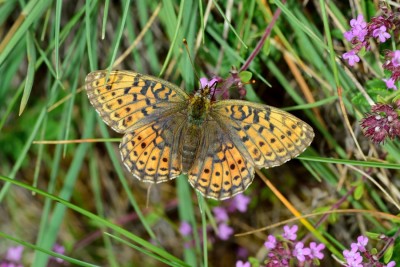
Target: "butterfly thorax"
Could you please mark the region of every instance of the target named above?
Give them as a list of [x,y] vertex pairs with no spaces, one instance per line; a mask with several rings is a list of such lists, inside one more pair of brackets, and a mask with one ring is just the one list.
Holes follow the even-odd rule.
[[209,92],[208,88],[204,88],[206,89],[201,90],[201,92],[196,92],[193,97],[190,98],[190,100],[188,108],[188,120],[189,124],[200,126],[206,119],[211,105],[210,100]]

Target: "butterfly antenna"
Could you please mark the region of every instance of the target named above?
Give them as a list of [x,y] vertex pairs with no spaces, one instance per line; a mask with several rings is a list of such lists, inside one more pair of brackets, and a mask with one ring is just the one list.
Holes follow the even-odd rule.
[[198,75],[194,66],[194,64],[191,56],[189,50],[187,42],[187,41],[184,37],[183,42],[183,43],[185,47],[187,53],[190,60],[190,62],[194,71],[196,77],[199,82],[200,80],[200,79]]

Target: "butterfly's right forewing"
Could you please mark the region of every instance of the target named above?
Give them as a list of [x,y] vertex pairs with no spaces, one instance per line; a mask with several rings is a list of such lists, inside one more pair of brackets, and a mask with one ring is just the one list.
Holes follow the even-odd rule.
[[181,110],[185,109],[187,106],[188,95],[175,85],[158,78],[129,71],[111,71],[107,79],[107,70],[101,70],[89,73],[86,78],[86,90],[90,101],[105,122],[116,131],[120,133],[125,133],[142,126],[150,123],[160,118],[172,115]]

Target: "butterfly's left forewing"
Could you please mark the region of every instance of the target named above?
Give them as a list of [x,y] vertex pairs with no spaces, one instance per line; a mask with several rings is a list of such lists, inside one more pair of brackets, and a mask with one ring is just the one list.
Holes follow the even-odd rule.
[[244,155],[250,160],[252,160],[255,166],[268,168],[280,165],[302,153],[310,144],[313,139],[314,135],[313,129],[306,123],[291,114],[277,108],[265,105],[252,103],[246,101],[236,100],[223,100],[214,104],[212,108],[211,115],[225,131],[230,133],[233,141]]

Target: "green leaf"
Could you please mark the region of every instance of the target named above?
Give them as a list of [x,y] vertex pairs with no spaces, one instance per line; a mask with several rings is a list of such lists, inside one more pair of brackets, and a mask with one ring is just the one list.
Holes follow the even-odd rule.
[[364,184],[362,183],[360,183],[356,188],[354,192],[354,197],[356,200],[360,200],[364,192]]
[[239,73],[240,80],[244,83],[247,83],[252,77],[252,73],[248,71],[243,71]]
[[381,233],[366,232],[366,235],[369,239],[378,240],[381,234]]
[[265,41],[264,46],[263,44],[262,50],[264,55],[267,56],[270,54],[271,50],[270,36],[268,36],[268,37]]
[[387,264],[391,259],[393,255],[394,247],[394,245],[393,245],[389,246],[389,247],[384,254],[383,259],[384,259],[384,263]]
[[32,33],[33,32],[28,31],[27,36],[26,34],[27,50],[28,65],[27,72],[24,90],[20,105],[19,114],[20,115],[22,114],[27,104],[33,85],[35,72],[36,58],[36,52],[34,44],[34,37]]
[[360,57],[364,57],[366,53],[366,50],[364,46],[363,46],[358,53],[358,54]]
[[257,258],[253,257],[249,257],[248,260],[250,263],[252,267],[259,267],[260,265],[260,264]]
[[[383,81],[378,80],[374,80],[374,81],[368,84],[367,85],[367,92],[370,97],[376,102],[383,101],[385,100],[381,100],[392,93],[388,90],[387,90],[385,85]],[[370,109],[370,105],[362,93],[357,93],[352,99],[353,104],[354,104],[362,109],[363,107],[368,110]]]

